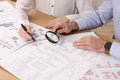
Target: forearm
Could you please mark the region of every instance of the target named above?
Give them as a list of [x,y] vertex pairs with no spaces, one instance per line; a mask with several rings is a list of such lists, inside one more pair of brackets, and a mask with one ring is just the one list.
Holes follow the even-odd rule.
[[16,4],[16,13],[17,27],[19,28],[21,23],[27,25],[29,25],[28,14],[32,7],[32,0],[31,1],[23,0],[18,0]]
[[98,10],[91,13],[86,16],[76,20],[75,21],[79,26],[80,31],[82,29],[92,29],[107,23],[107,22],[111,20],[113,16],[112,12],[111,1],[107,0],[105,2]]
[[68,21],[73,21],[80,18],[80,15],[78,14],[70,14],[72,15],[68,15],[64,16],[68,19],[70,20]]
[[94,9],[92,5],[91,4],[90,0],[76,0],[76,4],[75,2],[76,6],[75,9],[77,11],[73,14],[67,15],[66,17],[71,21],[78,19],[84,16],[93,11],[94,11]]
[[96,13],[97,12],[93,12],[91,13],[86,16],[76,20],[75,21],[79,26],[80,31],[81,30],[86,29],[93,29],[98,27],[99,26],[103,25],[103,23],[99,17]]
[[91,12],[93,11],[91,10],[92,11],[82,12],[78,14],[73,14],[64,16],[66,17],[70,20],[68,21],[73,21],[82,17],[86,15]]

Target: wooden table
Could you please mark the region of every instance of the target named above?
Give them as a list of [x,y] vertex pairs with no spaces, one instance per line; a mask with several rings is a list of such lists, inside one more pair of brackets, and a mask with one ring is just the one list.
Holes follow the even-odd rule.
[[[30,16],[30,21],[36,24],[44,26],[47,22],[53,19],[54,19],[54,17],[46,15],[46,14],[41,13],[37,11],[36,10],[35,14]],[[14,76],[2,68],[0,66],[0,80],[20,80]],[[97,33],[99,36],[105,40],[111,40],[111,38],[106,36],[104,36],[99,33]],[[14,6],[15,6],[15,2],[13,2],[9,0],[8,1]]]
[[[41,13],[37,11],[36,10],[35,15],[31,15],[30,17],[30,21],[36,24],[44,26],[47,22],[53,19],[54,19],[54,17],[46,15],[46,14]],[[14,76],[2,68],[0,66],[0,80],[20,80]],[[15,6],[15,2],[8,0],[13,6]]]

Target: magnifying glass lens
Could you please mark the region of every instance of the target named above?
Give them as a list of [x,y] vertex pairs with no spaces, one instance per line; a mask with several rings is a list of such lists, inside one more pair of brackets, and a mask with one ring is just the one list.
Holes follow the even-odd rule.
[[47,31],[49,32],[46,32],[45,36],[47,39],[49,41],[53,43],[58,43],[60,39],[58,35],[56,35],[56,33],[51,31]]

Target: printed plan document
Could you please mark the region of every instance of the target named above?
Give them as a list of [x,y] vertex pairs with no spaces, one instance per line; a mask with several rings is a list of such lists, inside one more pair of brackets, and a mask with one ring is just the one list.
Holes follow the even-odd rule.
[[[48,30],[42,27],[35,24],[31,23],[31,27],[32,29],[31,33],[35,39],[36,40],[35,42],[31,41],[26,41],[20,38],[18,34],[17,35],[17,30],[15,26],[14,25],[14,15],[16,14],[12,14],[14,11],[14,9],[8,2],[4,1],[5,2],[0,2],[0,14],[5,15],[3,16],[0,15],[0,17],[3,17],[5,18],[3,19],[0,18],[0,52],[0,65],[9,72],[17,77],[22,80],[78,80],[83,77],[84,74],[96,63],[105,56],[103,53],[99,53],[85,50],[77,49],[72,46],[73,41],[74,41],[84,36],[88,36],[89,35],[98,37],[93,33],[94,32],[90,32],[77,34],[67,36],[59,35],[60,37],[60,42],[56,44],[51,43],[45,38],[45,34]],[[9,18],[7,16],[13,16]],[[5,11],[8,10],[8,12]]]
[[[78,35],[72,36],[61,36],[61,42],[57,44],[53,44],[46,40],[46,39],[44,36],[44,35],[47,30],[41,27],[34,24],[31,24],[32,27],[33,25],[32,31],[33,37],[37,40],[34,42],[26,42],[20,38],[19,37],[18,35],[13,35],[16,39],[15,40],[10,38],[8,34],[7,38],[8,42],[6,41],[8,43],[12,45],[13,47],[10,48],[6,47],[1,47],[1,51],[2,49],[6,49],[2,51],[4,52],[3,53],[7,53],[2,57],[1,65],[2,67],[17,77],[22,80],[61,80],[79,80],[79,78],[83,76],[93,65],[103,57],[101,54],[103,53],[90,52],[90,51],[79,50],[73,47],[70,43],[71,42],[67,43],[69,38],[71,39],[70,41]],[[80,35],[87,35],[91,34],[91,35],[95,36],[95,34],[91,32],[87,32],[89,33],[84,33]],[[16,29],[12,29],[13,33],[17,30]],[[18,41],[19,45],[14,44],[12,43],[17,43]],[[7,30],[6,35],[7,33],[7,32],[11,32]],[[3,55],[2,53],[0,54]],[[79,34],[78,36],[80,36]],[[70,50],[69,48],[70,46]],[[67,44],[64,44],[65,43]],[[17,47],[14,47],[15,46]]]
[[[5,2],[0,2],[0,31],[1,29],[0,34],[0,52],[1,50],[0,55],[0,64],[2,59],[2,58],[6,56],[3,56],[7,53],[4,52],[4,48],[2,48],[6,46],[4,44],[8,42],[4,41],[4,40],[3,36],[4,38],[4,33],[8,32],[6,30],[8,27],[9,29],[9,26],[13,25],[14,17],[10,15],[14,15],[14,9],[8,2],[4,1]],[[13,28],[12,26],[11,30]],[[9,15],[11,16],[8,16]],[[3,30],[3,28],[4,28],[4,29]],[[7,38],[7,37],[6,36],[6,38]],[[5,29],[5,28],[6,28],[6,29]]]
[[105,57],[100,61],[94,65],[91,69],[87,71],[83,77],[78,80],[120,80],[120,60],[119,60],[115,58],[110,56],[107,56]]

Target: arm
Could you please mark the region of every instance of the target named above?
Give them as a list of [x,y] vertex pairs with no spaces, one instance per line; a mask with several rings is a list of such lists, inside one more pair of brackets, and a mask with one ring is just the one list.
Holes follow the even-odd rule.
[[[79,18],[93,11],[94,11],[94,10],[90,2],[90,0],[73,0],[76,2],[73,2],[74,7],[73,10],[74,8],[74,13],[72,14],[61,17],[60,17],[49,22],[45,27],[50,28],[50,27],[54,27],[57,23],[62,23],[60,24],[67,23],[74,20]],[[72,4],[71,3],[71,5],[72,5]]]
[[105,3],[104,1],[103,5],[100,6],[98,10],[93,12],[82,18],[75,20],[75,21],[78,25],[80,30],[85,29],[92,29],[102,25],[105,24],[112,19],[113,15],[112,5],[111,0],[105,0]]
[[91,3],[92,1],[90,3],[90,0],[76,0],[75,5],[76,11],[77,13],[65,16],[71,21],[72,21],[81,17],[93,11],[94,11],[93,7]]
[[113,42],[111,47],[110,50],[110,55],[119,59],[120,59],[120,43],[116,42]]
[[28,13],[32,8],[33,4],[33,0],[17,0],[16,7],[16,16],[17,20],[16,25],[18,28],[18,30],[21,26],[21,24],[28,25],[29,25],[28,14]]

